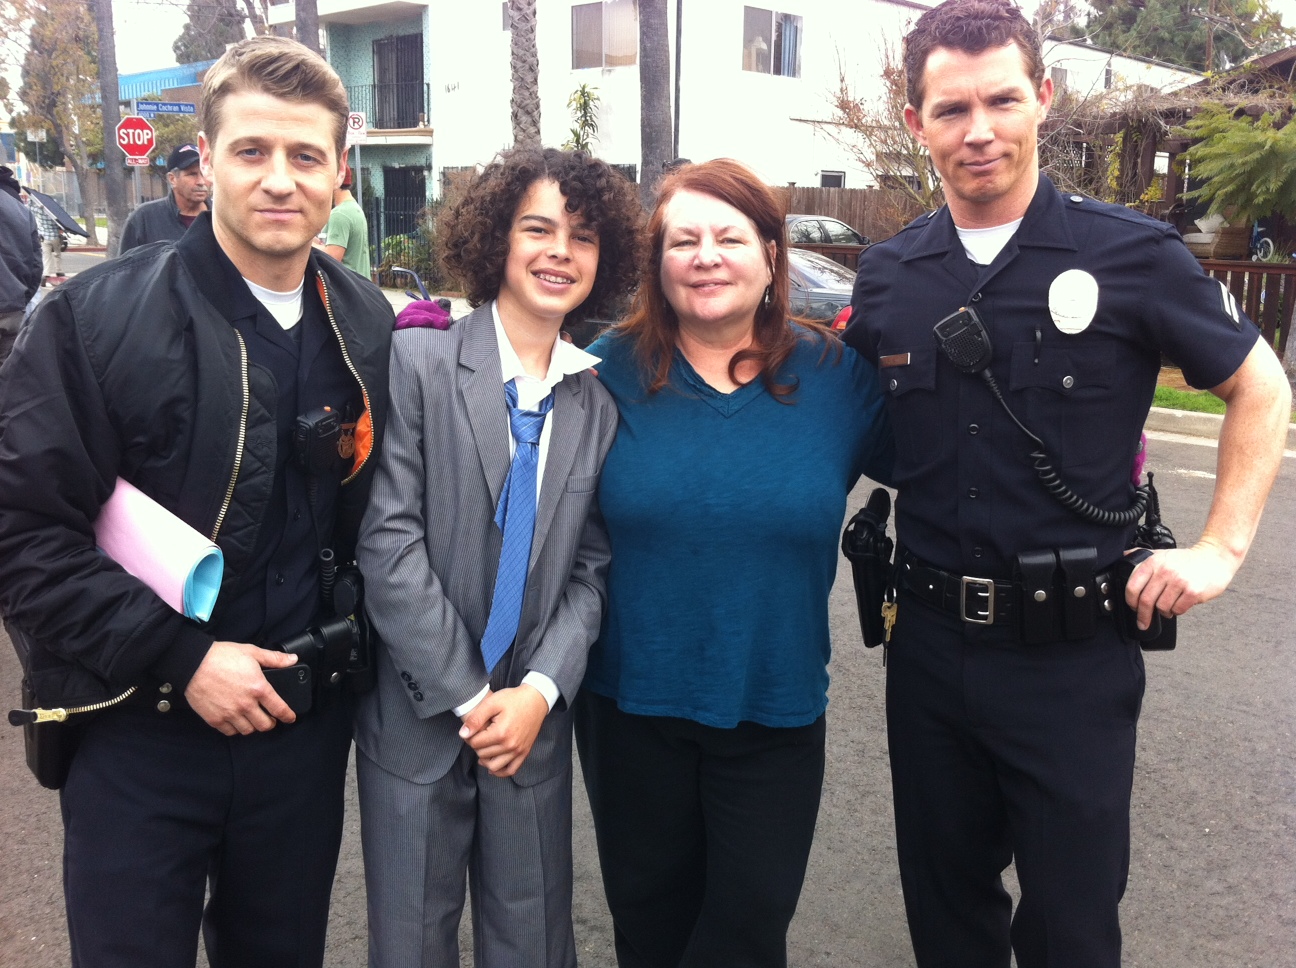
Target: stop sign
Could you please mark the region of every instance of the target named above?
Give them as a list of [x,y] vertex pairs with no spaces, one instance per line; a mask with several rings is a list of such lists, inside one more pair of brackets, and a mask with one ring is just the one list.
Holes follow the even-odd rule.
[[121,119],[116,129],[117,143],[128,157],[145,158],[152,152],[155,146],[155,135],[153,127],[146,118],[129,116]]

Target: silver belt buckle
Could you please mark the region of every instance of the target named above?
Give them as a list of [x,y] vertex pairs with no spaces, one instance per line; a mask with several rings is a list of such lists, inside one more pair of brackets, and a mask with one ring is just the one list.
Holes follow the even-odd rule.
[[[990,579],[963,576],[961,580],[960,605],[961,618],[964,622],[981,625],[993,625],[995,612],[995,582]],[[974,615],[970,613],[968,595],[970,589],[984,599],[984,608],[981,614]]]

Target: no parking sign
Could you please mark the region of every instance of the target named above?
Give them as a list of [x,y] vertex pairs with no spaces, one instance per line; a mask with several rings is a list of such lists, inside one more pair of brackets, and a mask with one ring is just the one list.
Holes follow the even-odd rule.
[[366,115],[362,112],[351,112],[347,117],[346,147],[367,143],[367,124]]

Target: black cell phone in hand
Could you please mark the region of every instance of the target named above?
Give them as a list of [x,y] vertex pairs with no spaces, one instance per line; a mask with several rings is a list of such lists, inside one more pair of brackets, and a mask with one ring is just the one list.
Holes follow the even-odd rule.
[[300,662],[295,665],[284,668],[271,668],[263,669],[264,676],[278,695],[283,699],[296,715],[300,716],[310,711],[313,703],[313,680],[310,666]]

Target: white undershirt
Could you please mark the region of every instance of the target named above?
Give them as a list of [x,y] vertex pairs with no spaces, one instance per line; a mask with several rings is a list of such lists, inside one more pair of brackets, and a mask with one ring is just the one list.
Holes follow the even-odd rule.
[[[535,410],[565,376],[579,373],[598,364],[601,360],[559,337],[555,339],[547,372],[543,380],[527,374],[504,329],[496,301],[491,304],[503,384],[513,380],[518,394],[518,406],[522,409]],[[521,681],[534,687],[543,695],[551,711],[559,696],[559,689],[549,676],[529,670]],[[538,460],[536,484],[536,505],[538,509],[551,432],[551,425],[546,414],[538,446]],[[484,699],[489,690],[489,685],[471,699],[452,711],[462,719]],[[511,458],[515,452],[517,444],[510,427],[508,439]]]
[[978,265],[987,266],[991,264],[1018,229],[1023,219],[1018,219],[1003,225],[987,228],[973,229],[955,228],[969,260]]
[[285,331],[291,330],[302,318],[303,310],[304,277],[294,290],[287,292],[279,292],[262,287],[245,278],[244,281],[251,292]]

